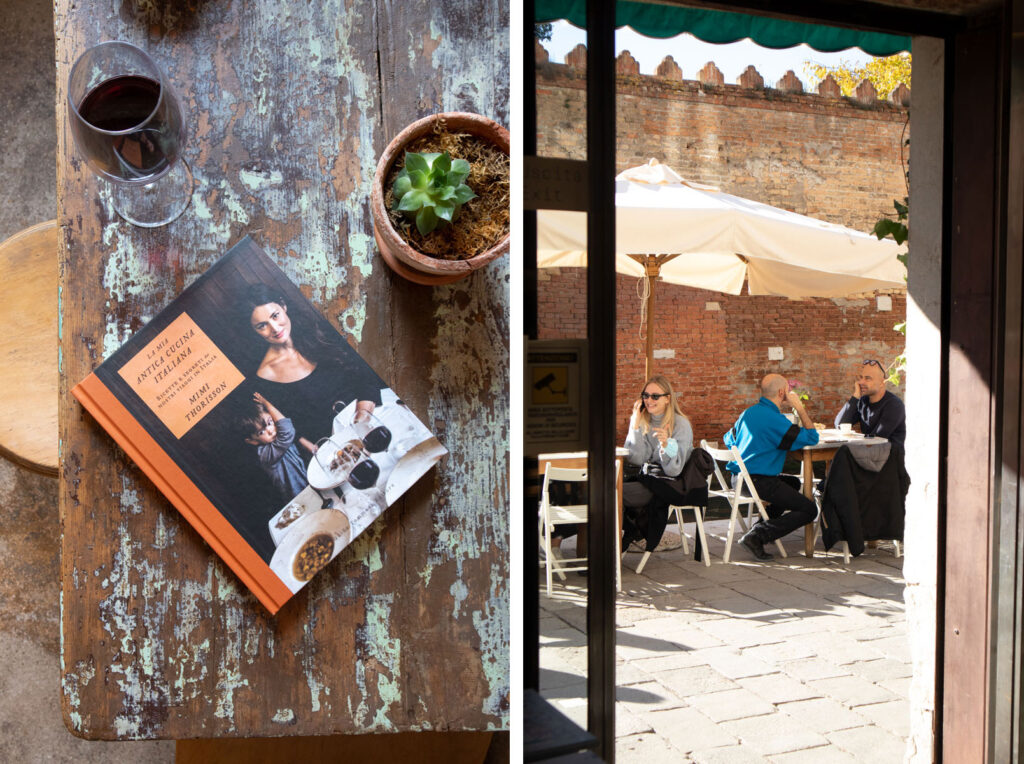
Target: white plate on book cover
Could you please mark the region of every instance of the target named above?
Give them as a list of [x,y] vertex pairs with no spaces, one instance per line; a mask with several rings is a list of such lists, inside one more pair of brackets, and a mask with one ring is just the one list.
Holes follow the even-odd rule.
[[[343,511],[332,509],[324,509],[309,514],[294,522],[276,551],[270,563],[270,568],[292,592],[298,591],[310,580],[351,541],[351,526],[348,518]],[[313,552],[321,550],[329,552],[304,581],[299,577],[295,568],[296,558],[308,543],[312,542]],[[325,542],[318,546],[317,541]]]
[[388,478],[385,490],[385,503],[390,506],[441,458],[448,453],[436,438],[432,436],[417,444],[404,455],[391,472]]
[[268,525],[269,531],[275,546],[279,546],[294,524],[303,516],[322,509],[323,499],[318,492],[307,485],[298,495],[269,520]]

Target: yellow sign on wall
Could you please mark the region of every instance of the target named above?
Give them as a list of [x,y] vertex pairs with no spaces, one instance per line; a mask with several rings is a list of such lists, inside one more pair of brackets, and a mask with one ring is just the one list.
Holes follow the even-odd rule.
[[559,366],[537,366],[532,368],[533,383],[530,394],[532,403],[538,405],[568,403],[569,399],[568,389],[569,385],[569,367],[565,365]]
[[525,407],[524,452],[529,455],[557,451],[574,451],[586,448],[587,430],[585,384],[586,340],[532,340],[527,343],[525,369]]

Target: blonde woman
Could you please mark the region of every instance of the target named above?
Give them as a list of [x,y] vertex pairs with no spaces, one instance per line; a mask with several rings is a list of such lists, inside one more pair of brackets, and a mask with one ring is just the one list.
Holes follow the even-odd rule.
[[663,375],[654,375],[645,384],[634,406],[625,443],[629,462],[640,467],[640,475],[623,485],[624,523],[623,550],[634,541],[645,539],[647,549],[654,550],[660,541],[667,521],[667,507],[673,503],[682,503],[686,492],[680,476],[693,448],[693,433],[689,420],[682,411],[670,382]]

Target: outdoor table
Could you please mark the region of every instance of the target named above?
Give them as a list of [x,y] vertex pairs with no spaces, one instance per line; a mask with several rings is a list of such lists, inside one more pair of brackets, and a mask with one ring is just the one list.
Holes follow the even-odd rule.
[[[538,470],[542,481],[548,463],[555,467],[579,469],[586,469],[590,465],[587,451],[565,452],[541,454],[538,457]],[[618,510],[619,528],[622,528],[623,511],[622,492],[624,463],[629,451],[623,447],[615,447],[615,460],[617,464],[616,479],[616,498]]]
[[[100,6],[56,0],[59,266],[60,272],[60,508],[62,527],[62,703],[66,723],[75,734],[89,739],[306,736],[366,732],[498,730],[507,728],[509,701],[508,501],[509,261],[503,258],[462,281],[432,289],[396,277],[377,254],[370,211],[371,185],[378,157],[390,140],[412,121],[440,111],[474,111],[508,124],[508,5],[471,2],[344,4],[320,2],[117,3]],[[68,392],[246,233],[253,237],[449,449],[449,455],[272,617]],[[189,131],[183,152],[197,181],[189,209],[172,224],[156,229],[133,228],[112,211],[109,192],[77,154],[68,126],[65,91],[71,64],[89,46],[115,38],[143,47],[164,69],[178,94]]]
[[[590,464],[587,451],[542,454],[538,455],[538,475],[542,481],[547,464],[558,467],[584,469]],[[625,460],[629,452],[625,447],[615,447],[615,459],[617,463],[616,496],[618,511],[618,526],[621,532],[623,517],[623,477]],[[584,557],[586,550],[585,528],[578,533],[577,543],[580,555]],[[699,538],[695,540],[694,559],[700,561],[702,552]],[[679,528],[681,535],[684,529]]]
[[[831,461],[840,448],[852,442],[869,445],[879,444],[888,442],[887,438],[875,437],[867,437],[856,432],[844,433],[837,429],[820,430],[818,444],[807,446],[790,454],[802,460],[802,489],[805,496],[814,501],[814,484],[813,463],[823,461],[827,463]],[[815,528],[814,523],[805,525],[805,556],[810,558],[814,557]]]

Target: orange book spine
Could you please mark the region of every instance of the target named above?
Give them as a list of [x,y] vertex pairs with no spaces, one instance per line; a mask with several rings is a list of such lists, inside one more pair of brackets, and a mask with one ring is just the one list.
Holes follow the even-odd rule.
[[191,524],[222,559],[273,615],[293,594],[287,587],[175,462],[159,445],[124,405],[111,392],[95,374],[91,374],[70,391],[165,496]]

